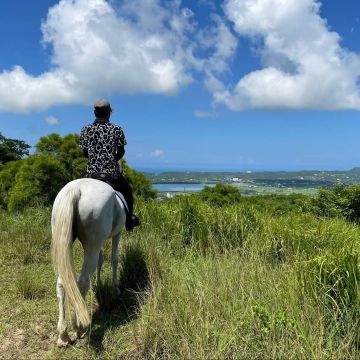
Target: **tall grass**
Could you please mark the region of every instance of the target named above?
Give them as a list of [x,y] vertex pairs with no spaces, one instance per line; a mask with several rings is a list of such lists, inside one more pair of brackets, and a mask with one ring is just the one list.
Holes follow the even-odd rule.
[[[88,342],[76,344],[74,348],[61,351],[51,348],[47,355],[54,358],[86,357],[91,358],[155,358],[166,359],[203,358],[359,358],[359,320],[360,232],[358,227],[337,219],[318,219],[304,212],[293,203],[287,212],[282,198],[280,205],[271,197],[274,206],[259,206],[259,198],[252,204],[249,200],[227,207],[212,207],[196,198],[180,197],[172,200],[157,202],[137,202],[137,209],[143,224],[130,234],[124,234],[120,254],[120,296],[114,295],[109,287],[110,271],[110,247],[105,248],[104,285],[96,290],[98,307],[93,308],[93,327]],[[30,271],[31,276],[11,274],[16,286],[6,283],[10,291],[0,299],[4,301],[3,311],[9,311],[9,303],[14,300],[32,302],[40,312],[51,313],[51,328],[55,335],[57,309],[55,295],[51,281],[44,287],[44,280],[53,277],[47,253],[50,241],[49,210],[37,209],[15,215],[0,213],[2,278],[15,267]],[[42,263],[43,279],[39,289],[33,283],[38,265]],[[75,262],[79,268],[82,256],[80,246],[75,244]],[[25,322],[36,322],[36,317],[26,312]],[[5,336],[10,333],[8,327]]]
[[0,210],[0,263],[5,264],[20,265],[46,263],[49,261],[49,257],[48,252],[50,245],[51,234],[50,229],[50,209],[34,209],[33,208],[20,213],[16,213],[10,214]]

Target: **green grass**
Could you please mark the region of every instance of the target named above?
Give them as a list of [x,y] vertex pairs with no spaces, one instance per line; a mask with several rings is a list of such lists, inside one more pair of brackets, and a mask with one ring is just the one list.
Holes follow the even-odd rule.
[[[318,219],[304,212],[301,204],[288,198],[261,198],[243,201],[236,205],[223,208],[215,208],[192,197],[180,197],[168,201],[144,203],[138,200],[137,207],[143,225],[130,235],[123,234],[120,250],[120,296],[114,295],[110,285],[110,245],[105,248],[105,260],[102,277],[104,281],[100,289],[93,286],[87,298],[93,319],[91,331],[87,338],[66,349],[56,349],[57,301],[55,291],[55,279],[48,254],[50,242],[50,209],[32,209],[20,214],[0,213],[0,279],[2,286],[0,297],[0,357],[60,359],[86,358],[91,359],[138,358],[180,359],[237,358],[359,358],[359,269],[360,231],[358,227],[338,219]],[[82,249],[77,241],[74,246],[75,263],[77,271],[81,265]]]

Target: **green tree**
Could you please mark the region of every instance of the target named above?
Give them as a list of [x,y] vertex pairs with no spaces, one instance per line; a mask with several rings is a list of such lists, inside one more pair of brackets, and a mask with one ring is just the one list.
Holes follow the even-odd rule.
[[9,197],[11,190],[15,184],[16,175],[19,169],[23,164],[27,160],[22,160],[18,161],[14,161],[8,162],[1,167],[0,176],[0,207],[7,208],[8,200],[9,202]]
[[[3,164],[0,170],[0,206],[12,210],[22,209],[27,206],[46,205],[51,205],[59,190],[68,182],[74,179],[82,177],[86,169],[87,161],[79,147],[79,136],[76,134],[69,134],[63,137],[57,134],[51,134],[47,136],[41,137],[36,146],[36,153],[20,161],[14,161]],[[146,199],[150,199],[155,197],[157,192],[153,189],[150,181],[142,174],[128,167],[124,160],[123,165],[125,174],[133,188],[135,195],[141,196]]]
[[9,210],[20,210],[27,206],[48,205],[52,203],[60,189],[65,185],[68,180],[68,175],[66,169],[59,159],[49,154],[39,154],[28,157],[23,164],[19,169],[16,175],[14,185],[9,192],[8,205]]
[[229,205],[234,204],[240,201],[241,195],[239,190],[233,186],[219,183],[212,187],[207,186],[201,191],[199,195],[201,199],[208,202],[213,205],[218,206],[225,206]]
[[8,162],[22,159],[25,155],[29,155],[30,146],[21,140],[7,138],[0,133],[0,163],[4,164]]
[[38,153],[44,153],[51,154],[55,156],[59,156],[60,154],[60,149],[63,142],[63,138],[58,134],[57,133],[53,133],[46,136],[40,138],[38,142],[35,146],[36,149]]
[[39,141],[36,145],[36,150],[38,154],[50,154],[60,160],[68,173],[69,181],[83,176],[87,164],[87,160],[79,146],[79,134],[69,134],[62,137],[55,133],[54,133],[47,136],[41,137]]

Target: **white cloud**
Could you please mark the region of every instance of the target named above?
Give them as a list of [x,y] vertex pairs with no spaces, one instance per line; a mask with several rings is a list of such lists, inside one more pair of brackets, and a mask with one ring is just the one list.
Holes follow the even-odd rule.
[[190,22],[190,9],[181,9],[179,3],[175,1],[169,2],[166,8],[161,5],[160,0],[126,0],[115,9],[110,3],[104,0],[62,0],[50,9],[46,19],[42,25],[43,43],[51,47],[52,53],[51,57],[53,69],[38,76],[28,75],[22,67],[16,66],[13,70],[0,72],[0,111],[26,112],[36,110],[42,110],[56,104],[83,103],[91,103],[94,98],[112,93],[134,93],[138,92],[174,94],[183,86],[192,81],[187,58],[191,59],[192,52],[186,33],[193,31]]
[[233,90],[222,84],[213,74],[207,81],[207,86],[213,93],[216,101],[225,103],[228,107],[234,110],[243,110],[255,108],[320,109],[360,109],[360,92],[358,82],[360,71],[360,56],[340,47],[340,36],[335,32],[330,31],[325,20],[319,16],[319,3],[315,0],[225,0],[224,9],[227,16],[233,22],[235,31],[241,36],[246,36],[257,40],[262,39],[263,46],[259,49],[262,57],[263,68],[252,72],[241,78]]
[[164,150],[160,149],[156,149],[150,153],[150,156],[154,158],[160,158],[164,157],[165,153]]
[[42,110],[53,104],[60,103],[71,103],[78,100],[78,96],[74,98],[75,94],[71,90],[72,80],[70,74],[66,74],[60,70],[56,70],[52,72],[45,73],[37,77],[27,74],[23,68],[19,66],[15,66],[12,71],[3,71],[0,75],[0,111],[19,112],[26,112],[34,110]]
[[194,112],[194,116],[198,118],[212,118],[216,117],[216,113],[208,111],[196,110]]
[[187,18],[195,16],[194,15],[194,14],[192,10],[188,8],[183,8],[182,11],[182,15]]
[[237,40],[225,22],[220,16],[213,14],[211,17],[212,22],[210,27],[202,29],[198,32],[196,40],[202,48],[210,50],[210,53],[207,58],[201,61],[202,70],[205,74],[206,78],[213,73],[219,74],[228,71],[229,67],[228,63],[233,57],[237,47]]
[[[210,16],[206,28],[200,29],[193,9],[181,7],[181,0],[124,0],[120,2],[109,0],[60,0],[58,4],[52,7],[42,25],[43,42],[51,51],[51,69],[38,76],[31,75],[18,65],[9,70],[0,71],[0,112],[26,112],[43,110],[55,105],[68,104],[90,104],[94,99],[117,93],[175,94],[180,89],[192,82],[195,73],[203,75],[206,87],[212,92],[215,102],[225,103],[230,109],[241,110],[257,108],[320,109],[360,109],[359,77],[360,73],[360,56],[341,47],[339,34],[329,30],[325,20],[319,16],[319,1],[312,0],[224,0],[225,19],[216,13]],[[262,68],[237,79],[235,87],[222,82],[222,75],[232,76],[230,64],[237,50],[238,38],[244,36],[255,39],[262,62]],[[198,0],[197,5],[205,5],[210,12],[214,10],[215,2],[208,0]],[[237,38],[227,24],[231,20]],[[241,53],[238,62],[241,67]]]
[[45,119],[48,124],[52,126],[58,125],[60,123],[58,119],[53,116],[47,116],[49,117],[45,117],[47,118]]

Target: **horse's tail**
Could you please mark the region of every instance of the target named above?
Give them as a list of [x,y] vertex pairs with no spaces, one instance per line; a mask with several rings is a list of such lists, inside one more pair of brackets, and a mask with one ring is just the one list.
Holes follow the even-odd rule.
[[53,264],[57,273],[61,280],[69,303],[75,310],[77,317],[78,325],[85,327],[89,326],[90,322],[90,317],[84,299],[81,294],[78,287],[74,271],[72,251],[73,233],[75,211],[80,195],[80,189],[70,188],[63,195],[59,202],[54,221],[53,226],[52,247],[51,252]]

